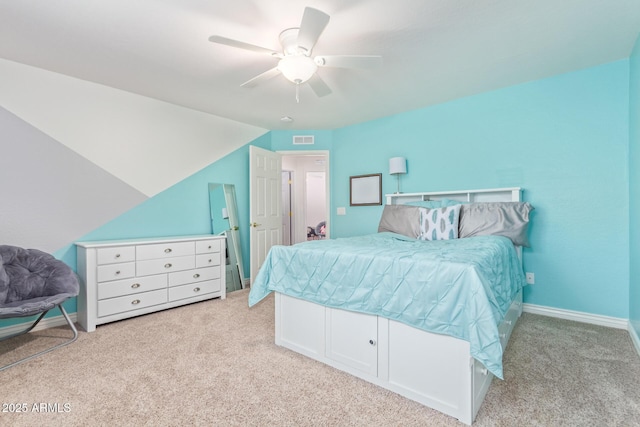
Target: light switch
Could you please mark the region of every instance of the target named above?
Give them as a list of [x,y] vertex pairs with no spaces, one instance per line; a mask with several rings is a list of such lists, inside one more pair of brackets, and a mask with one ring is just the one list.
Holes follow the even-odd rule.
[[338,207],[337,210],[337,215],[346,215],[346,211],[345,207]]

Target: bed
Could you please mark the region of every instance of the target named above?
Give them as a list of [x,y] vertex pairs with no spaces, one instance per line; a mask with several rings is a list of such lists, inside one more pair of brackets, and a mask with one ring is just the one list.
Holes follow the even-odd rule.
[[320,361],[452,416],[467,424],[473,422],[494,376],[502,378],[502,354],[522,309],[522,288],[525,283],[521,260],[521,245],[529,245],[526,236],[530,205],[521,201],[521,188],[398,194],[388,195],[377,233],[358,237],[305,242],[294,246],[273,246],[250,290],[249,305],[253,305],[275,291],[275,343]]

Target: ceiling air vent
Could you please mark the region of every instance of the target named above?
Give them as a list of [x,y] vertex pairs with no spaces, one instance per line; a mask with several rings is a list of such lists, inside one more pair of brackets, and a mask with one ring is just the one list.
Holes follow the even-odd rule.
[[312,135],[301,135],[297,136],[293,136],[293,144],[296,145],[310,145],[314,144],[314,136]]

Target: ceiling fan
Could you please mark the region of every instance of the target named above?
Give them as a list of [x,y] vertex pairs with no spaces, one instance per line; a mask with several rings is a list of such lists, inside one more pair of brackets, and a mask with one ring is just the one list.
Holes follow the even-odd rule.
[[318,97],[326,96],[332,92],[328,85],[324,82],[316,72],[319,67],[354,68],[374,68],[382,65],[382,57],[375,55],[326,55],[311,57],[312,50],[328,23],[330,18],[326,13],[310,7],[306,7],[299,27],[285,29],[280,33],[279,38],[282,48],[281,52],[217,35],[209,36],[209,41],[216,43],[269,55],[280,60],[277,66],[249,80],[240,86],[245,87],[253,87],[280,74],[296,85],[296,99],[299,103],[299,85],[307,82]]

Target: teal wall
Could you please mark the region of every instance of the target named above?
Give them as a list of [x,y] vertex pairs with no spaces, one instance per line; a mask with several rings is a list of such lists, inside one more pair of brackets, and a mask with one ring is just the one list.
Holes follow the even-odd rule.
[[[525,188],[524,197],[535,206],[530,229],[531,248],[524,251],[525,270],[536,273],[536,285],[526,287],[525,302],[539,305],[623,318],[640,318],[639,285],[629,286],[630,279],[639,284],[639,271],[630,268],[630,260],[639,258],[638,248],[630,242],[630,234],[637,237],[638,227],[630,227],[629,214],[638,210],[637,187],[630,184],[629,168],[638,168],[640,149],[629,150],[629,134],[635,149],[639,142],[638,95],[629,97],[631,68],[631,90],[638,92],[640,55],[637,48],[632,58],[470,97],[373,121],[333,130],[273,131],[250,143],[276,151],[303,150],[330,150],[331,210],[332,238],[376,232],[382,207],[349,207],[349,176],[371,173],[383,173],[383,193],[393,193],[396,188],[395,177],[388,175],[388,158],[401,155],[408,159],[408,173],[401,178],[402,192],[476,189],[494,187],[519,186]],[[207,190],[209,182],[235,183],[241,224],[249,224],[248,145],[225,157],[78,240],[82,241],[167,235],[211,233]],[[53,254],[75,268],[75,246],[71,244]],[[314,146],[292,146],[292,136],[311,134],[316,138]],[[248,228],[240,228],[244,259],[249,260]],[[346,207],[346,216],[335,216],[336,207]],[[245,261],[245,276],[249,276],[249,262]],[[638,182],[636,173],[631,175],[631,181]],[[629,120],[630,100],[633,119]]]
[[[329,130],[293,130],[289,131],[271,131],[271,150],[276,151],[290,151],[331,150],[333,146],[333,131]],[[314,135],[314,145],[293,145],[293,136],[297,135]]]
[[630,187],[630,238],[630,281],[629,304],[629,314],[630,322],[635,331],[636,335],[640,336],[640,223],[637,219],[640,215],[640,36],[635,45],[630,61],[630,85],[629,90],[630,96],[629,165],[630,175],[629,179]]
[[[211,225],[208,187],[209,183],[235,184],[240,224],[248,224],[249,198],[248,190],[249,184],[248,170],[249,148],[247,144],[235,151],[184,180],[144,202],[126,213],[88,234],[78,239],[78,241],[86,241],[144,237],[201,234],[208,234],[212,232]],[[72,244],[53,254],[75,268],[76,264],[76,247]],[[270,148],[270,136],[266,134],[251,143],[264,148]],[[240,226],[240,235],[243,243],[248,240],[248,227]],[[248,258],[248,243],[243,248],[243,256]]]
[[462,99],[431,107],[336,130],[333,136],[332,165],[332,204],[347,207],[347,216],[332,216],[332,237],[375,232],[382,207],[349,207],[348,180],[350,175],[382,172],[384,193],[396,191],[394,177],[388,175],[388,158],[396,156],[408,158],[408,172],[402,179],[402,192],[451,190],[519,186],[525,189],[524,197],[535,206],[530,234],[531,248],[524,251],[525,270],[535,272],[536,284],[525,289],[525,301],[529,303],[624,318],[628,317],[629,278],[628,109],[629,61],[624,60],[600,66]]

